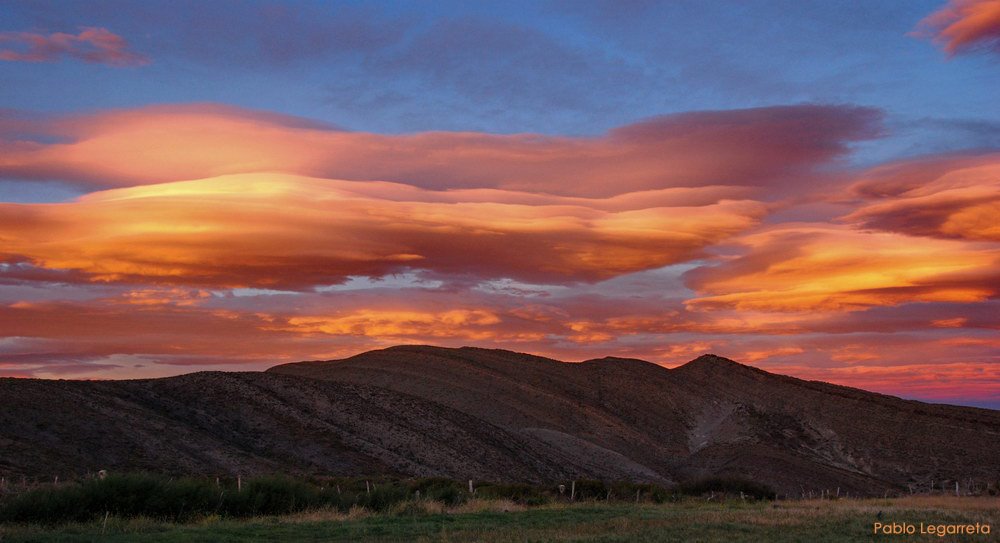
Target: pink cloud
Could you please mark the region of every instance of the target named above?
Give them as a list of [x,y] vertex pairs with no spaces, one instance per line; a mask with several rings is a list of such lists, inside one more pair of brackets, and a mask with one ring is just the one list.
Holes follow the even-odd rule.
[[796,106],[690,113],[657,118],[610,131],[600,137],[560,137],[531,134],[499,135],[470,132],[430,132],[400,135],[385,135],[339,130],[291,122],[271,114],[210,105],[195,106],[162,106],[87,115],[40,123],[36,129],[59,143],[25,140],[12,133],[0,141],[0,173],[26,178],[59,179],[96,187],[127,186],[204,178],[233,173],[279,172],[321,178],[390,181],[433,190],[462,189],[491,189],[595,198],[670,188],[783,186],[795,188],[847,152],[849,142],[877,136],[880,113],[870,109],[828,106]]
[[950,0],[946,6],[926,18],[919,23],[916,35],[930,38],[942,45],[947,53],[951,55],[979,48],[989,49],[1000,53],[1000,0]]
[[24,32],[4,32],[0,34],[0,60],[28,62],[54,62],[66,57],[93,63],[107,64],[113,66],[140,66],[150,63],[148,58],[130,50],[127,42],[121,37],[103,28],[86,27],[77,35],[59,32],[46,35],[38,33]]

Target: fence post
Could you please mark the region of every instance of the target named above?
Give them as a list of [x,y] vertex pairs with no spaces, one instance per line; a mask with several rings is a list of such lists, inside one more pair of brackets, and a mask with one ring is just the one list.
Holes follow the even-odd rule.
[[575,501],[575,479],[571,484],[571,501]]

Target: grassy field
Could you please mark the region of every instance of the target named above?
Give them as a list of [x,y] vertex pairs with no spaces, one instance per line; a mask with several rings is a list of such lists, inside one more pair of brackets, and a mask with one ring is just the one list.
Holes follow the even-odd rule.
[[[566,541],[616,542],[620,541],[781,542],[956,541],[1000,541],[1000,498],[913,497],[896,499],[818,501],[744,502],[733,500],[721,504],[692,499],[670,504],[580,503],[560,503],[528,508],[505,500],[474,500],[454,508],[427,501],[402,503],[384,513],[373,514],[359,508],[347,512],[315,511],[292,515],[235,520],[210,517],[188,524],[165,523],[141,519],[117,519],[47,528],[36,526],[0,526],[0,542],[112,542],[141,541],[145,543],[267,541],[495,541],[499,542]],[[976,535],[873,535],[873,525],[881,511],[883,523],[933,524],[989,524],[993,533]]]

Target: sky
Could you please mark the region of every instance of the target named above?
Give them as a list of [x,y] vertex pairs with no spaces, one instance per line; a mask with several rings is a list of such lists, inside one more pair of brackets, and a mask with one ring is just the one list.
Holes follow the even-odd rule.
[[98,2],[5,2],[0,17],[0,376],[101,379],[160,377],[203,370],[259,370],[283,362],[339,358],[400,343],[502,348],[575,361],[607,356],[634,357],[673,367],[710,352],[770,371],[916,399],[1000,408],[1000,0],[848,2],[813,1],[249,2]]

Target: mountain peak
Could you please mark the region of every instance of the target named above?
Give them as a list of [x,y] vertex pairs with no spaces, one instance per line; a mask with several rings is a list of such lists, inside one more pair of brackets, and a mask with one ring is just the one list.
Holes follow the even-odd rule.
[[700,356],[674,369],[683,369],[687,371],[693,370],[706,371],[722,371],[745,370],[750,370],[763,371],[751,366],[745,365],[724,357],[709,353]]
[[623,365],[632,364],[655,365],[650,362],[641,359],[625,357],[607,356],[606,357],[590,359],[584,361],[581,363],[606,364],[618,364]]
[[689,363],[708,364],[737,365],[743,365],[739,363],[727,358],[711,353],[706,353],[689,362]]

